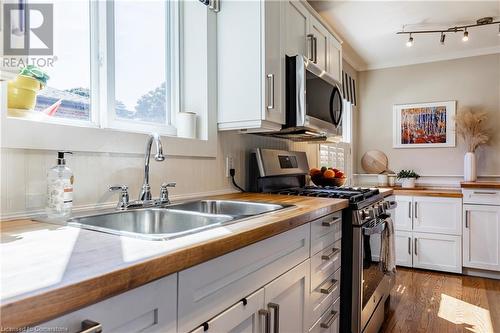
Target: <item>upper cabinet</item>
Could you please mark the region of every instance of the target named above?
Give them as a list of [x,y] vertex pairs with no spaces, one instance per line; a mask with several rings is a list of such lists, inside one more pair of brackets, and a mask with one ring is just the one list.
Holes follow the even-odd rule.
[[226,3],[217,16],[218,84],[218,130],[240,130],[248,132],[263,132],[280,130],[286,119],[285,90],[286,85],[285,68],[285,56],[303,55],[341,82],[342,62],[341,43],[320,20],[310,5],[302,1],[230,1]]
[[241,129],[255,132],[280,130],[285,121],[285,109],[282,104],[284,97],[284,70],[285,66],[282,54],[282,47],[281,24],[283,17],[282,11],[283,7],[281,1],[228,1],[217,15],[218,73],[218,121],[220,130],[230,130]]
[[318,19],[311,15],[310,20],[308,39],[311,46],[311,50],[310,57],[312,61],[320,67],[328,71],[327,64],[327,60],[329,51],[328,47],[330,36],[331,35]]

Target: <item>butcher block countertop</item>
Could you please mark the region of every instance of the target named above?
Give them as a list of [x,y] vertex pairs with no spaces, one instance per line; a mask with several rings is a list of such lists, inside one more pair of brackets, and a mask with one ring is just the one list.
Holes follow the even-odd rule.
[[500,181],[479,181],[475,182],[461,182],[461,187],[464,188],[474,188],[493,189],[500,189]]
[[323,216],[343,209],[348,206],[347,200],[249,193],[239,193],[219,196],[213,198],[293,204],[297,206],[243,221],[166,241],[152,241],[113,235],[62,225],[51,224],[27,220],[5,221],[0,223],[1,231],[0,251],[2,256],[0,284],[1,328],[17,328],[35,325],[142,285],[286,231]]
[[457,198],[461,198],[463,197],[461,189],[456,188],[443,188],[421,187],[410,188],[394,187],[383,187],[379,190],[387,189],[391,189],[394,195],[420,196],[440,197]]

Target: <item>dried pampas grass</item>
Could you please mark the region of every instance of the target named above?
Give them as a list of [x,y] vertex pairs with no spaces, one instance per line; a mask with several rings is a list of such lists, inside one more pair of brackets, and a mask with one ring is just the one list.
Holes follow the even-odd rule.
[[490,131],[486,127],[486,123],[489,115],[485,112],[474,112],[468,109],[458,111],[455,117],[457,132],[463,139],[466,145],[468,152],[474,152],[481,145],[486,144],[489,142],[491,135]]

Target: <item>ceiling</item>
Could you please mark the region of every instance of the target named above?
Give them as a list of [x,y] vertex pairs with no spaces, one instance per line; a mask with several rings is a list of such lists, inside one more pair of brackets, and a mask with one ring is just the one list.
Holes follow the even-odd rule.
[[399,66],[487,54],[500,53],[500,36],[498,36],[498,25],[493,25],[469,29],[469,42],[462,42],[462,33],[453,33],[447,34],[445,45],[441,45],[439,39],[441,35],[414,35],[414,44],[411,48],[405,45],[409,35],[395,35],[405,26],[405,30],[432,29],[442,29],[457,25],[474,23],[478,18],[492,16],[496,20],[500,19],[500,1],[354,1],[310,0],[309,2],[340,36],[344,41],[343,48],[344,56],[349,63],[358,70],[365,70]]

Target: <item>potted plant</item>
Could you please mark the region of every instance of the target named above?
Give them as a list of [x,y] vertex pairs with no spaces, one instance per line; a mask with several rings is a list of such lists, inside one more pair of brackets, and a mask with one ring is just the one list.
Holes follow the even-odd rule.
[[458,135],[465,141],[467,151],[464,157],[464,181],[477,181],[477,172],[475,151],[480,146],[488,143],[491,137],[490,132],[485,125],[488,119],[488,116],[486,112],[473,112],[470,110],[462,110],[457,113],[455,118]]
[[415,171],[411,170],[402,170],[397,174],[397,178],[402,180],[402,187],[405,188],[414,188],[415,186],[415,181],[420,177]]
[[20,70],[20,72],[16,78],[8,83],[8,109],[15,109],[30,110],[34,109],[36,102],[36,98],[38,91],[42,89],[47,83],[49,76],[44,72],[35,66],[29,65]]

